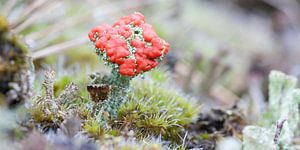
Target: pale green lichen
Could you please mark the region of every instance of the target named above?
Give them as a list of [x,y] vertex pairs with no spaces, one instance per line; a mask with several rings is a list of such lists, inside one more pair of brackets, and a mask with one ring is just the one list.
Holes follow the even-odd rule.
[[[294,77],[286,75],[284,73],[277,71],[272,71],[269,76],[269,106],[268,110],[265,115],[261,118],[263,127],[253,126],[249,126],[245,128],[243,132],[244,136],[244,140],[243,144],[244,146],[244,150],[253,150],[251,149],[262,150],[287,149],[293,149],[291,145],[294,134],[298,127],[299,115],[298,105],[300,101],[300,89],[296,88],[297,84],[297,79]],[[279,123],[283,121],[283,127],[278,127]],[[282,130],[276,130],[276,124],[278,128],[282,128]],[[278,140],[277,142],[275,136],[278,136]]]
[[243,133],[243,149],[246,150],[274,150],[278,147],[274,142],[273,140],[275,133],[274,131],[269,129],[256,126],[248,126],[244,128]]
[[56,130],[68,115],[75,115],[82,116],[84,109],[82,108],[84,104],[75,102],[79,99],[79,90],[77,85],[73,83],[68,84],[60,94],[56,98],[54,95],[54,83],[55,75],[54,71],[49,70],[45,72],[45,77],[43,85],[44,85],[45,94],[37,96],[35,100],[32,103],[28,110],[30,115],[30,120],[28,124],[32,123],[40,130],[44,132],[51,130]]
[[284,124],[279,142],[281,144],[285,145],[289,145],[292,141],[292,139],[296,130],[298,126],[299,118],[298,105],[300,101],[300,89],[296,89],[297,84],[297,80],[295,77],[289,76],[286,75],[280,72],[274,71],[272,71],[270,75],[269,82],[270,82],[269,87],[269,111],[271,115],[271,118],[269,118],[269,125],[277,121],[287,120]]

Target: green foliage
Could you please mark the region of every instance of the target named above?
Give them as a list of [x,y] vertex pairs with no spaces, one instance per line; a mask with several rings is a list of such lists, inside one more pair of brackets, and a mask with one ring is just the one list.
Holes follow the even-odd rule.
[[133,88],[128,100],[121,106],[119,110],[117,119],[113,122],[113,126],[122,129],[133,129],[136,134],[136,136],[141,138],[145,137],[162,135],[166,138],[177,140],[180,140],[181,131],[187,125],[193,121],[196,116],[197,112],[197,106],[192,104],[187,98],[179,94],[177,90],[168,87],[164,87],[163,85],[148,81],[140,81],[140,80],[133,83]]

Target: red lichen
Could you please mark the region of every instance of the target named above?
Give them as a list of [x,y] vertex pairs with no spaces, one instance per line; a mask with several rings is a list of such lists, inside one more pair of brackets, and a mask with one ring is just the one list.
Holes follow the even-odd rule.
[[[98,26],[93,28],[88,35],[91,41],[94,42],[96,48],[98,49],[97,54],[104,53],[108,57],[105,60],[118,65],[119,67],[119,73],[124,76],[135,76],[142,72],[145,72],[150,70],[158,65],[157,59],[168,53],[170,46],[167,42],[160,38],[158,36],[151,25],[145,22],[144,16],[140,13],[135,13],[128,16],[122,17],[111,26],[106,24]],[[137,28],[139,31],[135,32]]]

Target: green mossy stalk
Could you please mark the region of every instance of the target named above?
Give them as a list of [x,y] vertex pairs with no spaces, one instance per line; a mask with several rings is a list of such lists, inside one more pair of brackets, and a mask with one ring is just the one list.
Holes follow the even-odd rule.
[[100,85],[103,84],[108,85],[110,88],[107,99],[101,102],[93,104],[98,106],[96,106],[96,111],[95,113],[96,117],[96,119],[101,123],[107,124],[106,123],[106,119],[111,119],[116,117],[117,116],[117,112],[119,108],[124,102],[128,97],[128,94],[130,90],[130,82],[132,78],[128,77],[122,76],[119,74],[117,69],[113,69],[111,75],[102,77],[98,76],[94,76],[94,79],[92,80],[92,84]]

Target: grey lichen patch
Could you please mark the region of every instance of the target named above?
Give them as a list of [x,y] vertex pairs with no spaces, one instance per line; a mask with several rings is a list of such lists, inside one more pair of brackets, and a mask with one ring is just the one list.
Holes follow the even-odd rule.
[[1,75],[0,82],[0,93],[1,105],[7,106],[11,108],[24,101],[30,97],[31,89],[31,83],[32,79],[31,72],[33,68],[30,68],[30,64],[31,62],[28,56],[28,52],[27,47],[23,43],[17,36],[10,32],[8,24],[6,18],[0,15],[0,77]]
[[258,150],[263,150],[286,149],[293,149],[291,145],[294,134],[297,129],[299,120],[299,112],[298,107],[300,100],[300,89],[297,88],[297,78],[290,76],[278,71],[272,71],[269,76],[269,106],[268,110],[265,115],[261,118],[263,127],[253,126],[249,126],[245,128],[243,132],[244,136],[244,141],[243,145],[245,150],[251,150],[254,148]]
[[273,140],[275,132],[269,129],[264,128],[256,126],[248,126],[243,129],[244,140],[244,150],[254,150],[252,149],[259,150],[276,150],[277,146],[274,142]]
[[300,89],[296,88],[297,84],[297,80],[295,77],[289,76],[277,71],[272,71],[269,78],[269,114],[271,114],[271,118],[269,118],[269,125],[274,122],[286,120],[282,129],[282,131],[281,135],[279,139],[279,144],[286,148],[287,146],[291,144],[294,133],[297,129],[299,120],[299,112],[298,107],[300,100]]
[[54,91],[53,91],[55,75],[54,71],[45,71],[45,77],[43,85],[44,85],[45,94],[39,95],[31,105],[29,109],[30,115],[31,117],[30,122],[34,124],[39,129],[44,132],[51,130],[56,130],[66,118],[70,115],[78,116],[82,116],[81,114],[84,110],[81,103],[76,103],[76,100],[79,99],[79,89],[77,85],[71,82],[69,85],[67,85],[58,97],[54,97]]

